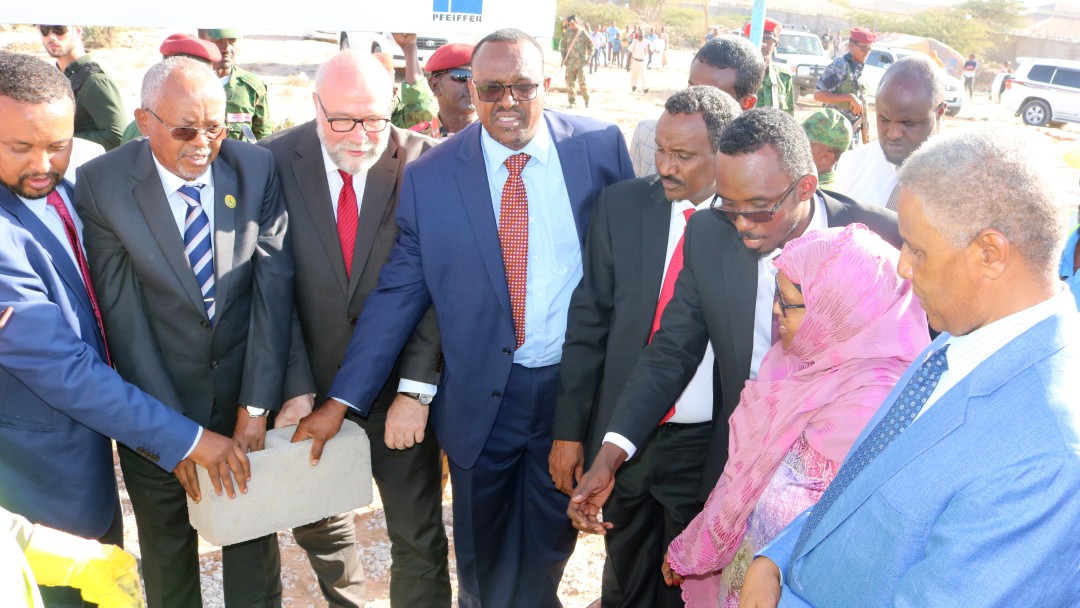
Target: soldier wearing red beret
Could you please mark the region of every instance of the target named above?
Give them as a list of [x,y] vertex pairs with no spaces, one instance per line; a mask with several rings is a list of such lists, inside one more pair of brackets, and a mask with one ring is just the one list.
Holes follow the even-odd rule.
[[477,120],[476,112],[469,90],[469,82],[472,78],[471,59],[474,44],[453,43],[441,47],[432,54],[425,66],[429,88],[436,99],[439,107],[437,117],[409,128],[436,138],[443,138],[458,132]]
[[865,62],[878,35],[871,30],[856,26],[850,32],[847,53],[835,59],[823,72],[817,84],[814,99],[841,112],[853,124],[853,130],[858,131],[863,117],[866,94],[866,87],[859,82]]

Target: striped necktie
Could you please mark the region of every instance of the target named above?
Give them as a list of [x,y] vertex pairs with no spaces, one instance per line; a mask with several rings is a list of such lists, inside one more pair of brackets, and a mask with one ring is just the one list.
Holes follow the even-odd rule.
[[937,386],[943,372],[948,370],[948,362],[946,356],[948,344],[934,353],[922,364],[899,394],[891,408],[866,438],[847,459],[816,505],[812,509],[803,527],[792,553],[793,559],[798,557],[813,532],[837,498],[869,463],[903,433],[923,409],[928,399]]
[[185,184],[176,191],[188,206],[185,223],[184,238],[185,252],[191,265],[201,292],[209,321],[213,322],[215,314],[215,282],[212,243],[212,234],[208,217],[201,203],[200,191],[204,184]]

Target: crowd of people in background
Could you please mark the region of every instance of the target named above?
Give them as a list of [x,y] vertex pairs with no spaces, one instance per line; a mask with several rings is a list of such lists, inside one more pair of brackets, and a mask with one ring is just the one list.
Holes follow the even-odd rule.
[[[441,503],[444,457],[453,489],[453,531],[459,607],[559,606],[558,587],[580,532],[605,536],[601,606],[765,606],[984,605],[1069,606],[1080,596],[1080,227],[1068,226],[1058,188],[1027,133],[981,127],[940,132],[946,106],[939,64],[924,54],[897,60],[878,84],[872,125],[860,74],[878,34],[863,26],[824,39],[834,56],[813,94],[822,107],[798,123],[790,73],[771,59],[784,26],[767,18],[761,44],[713,30],[687,66],[669,66],[667,28],[588,24],[568,15],[557,38],[569,107],[591,102],[585,76],[606,67],[628,70],[631,92],[649,93],[648,70],[687,70],[687,87],[670,95],[656,116],[642,116],[628,145],[616,124],[553,110],[542,46],[524,31],[501,28],[473,44],[446,44],[419,65],[414,34],[393,34],[407,61],[399,83],[390,57],[344,49],[318,67],[308,122],[273,133],[265,83],[235,65],[240,31],[219,29],[167,36],[144,78],[130,125],[114,82],[83,48],[79,26],[40,25],[49,61],[0,51],[0,393],[0,548],[13,559],[0,574],[0,603],[7,606],[143,605],[157,607],[202,605],[197,536],[188,519],[187,500],[203,500],[196,464],[206,469],[216,492],[234,496],[266,471],[251,468],[247,454],[264,449],[267,429],[292,427],[292,441],[309,440],[312,467],[345,423],[365,430],[391,542],[391,606],[450,606],[453,598]],[[367,591],[352,512],[293,528],[328,604],[364,607]],[[282,606],[281,559],[276,534],[222,548],[224,597],[228,606]],[[125,552],[110,438],[114,439],[137,523],[141,564]],[[102,149],[80,153],[83,139]]]

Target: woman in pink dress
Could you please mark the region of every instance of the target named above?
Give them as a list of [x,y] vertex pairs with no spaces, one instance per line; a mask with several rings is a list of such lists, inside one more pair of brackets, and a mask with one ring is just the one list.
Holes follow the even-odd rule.
[[916,355],[930,342],[926,318],[907,282],[895,273],[899,252],[861,224],[808,233],[788,243],[773,263],[778,268],[775,312],[778,316],[780,340],[765,355],[756,380],[748,381],[730,421],[729,459],[703,510],[670,545],[665,572],[667,579],[681,582],[687,607],[737,607],[744,574],[753,556],[802,511],[816,503],[836,473],[855,439]]

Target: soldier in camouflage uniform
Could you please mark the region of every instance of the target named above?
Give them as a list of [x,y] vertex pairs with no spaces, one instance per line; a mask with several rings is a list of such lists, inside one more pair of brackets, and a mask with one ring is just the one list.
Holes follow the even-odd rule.
[[[765,71],[762,84],[757,93],[756,107],[771,107],[780,109],[794,116],[795,110],[795,96],[791,73],[786,66],[772,63],[771,59],[783,27],[777,20],[770,18],[765,18],[761,48],[765,64]],[[748,21],[744,27],[744,36],[749,38],[751,25]]]
[[831,108],[823,108],[814,113],[802,123],[802,127],[810,142],[813,157],[818,176],[819,187],[832,186],[835,180],[835,167],[841,155],[849,148],[852,135],[851,125],[845,117],[836,110]]
[[564,63],[567,91],[568,103],[570,107],[575,107],[576,97],[574,87],[577,82],[586,107],[589,103],[589,95],[585,77],[585,68],[592,55],[594,45],[589,33],[580,29],[575,16],[571,15],[567,19],[567,28],[564,32],[562,42],[562,48],[567,50],[564,56]]
[[272,124],[270,118],[266,85],[257,76],[234,65],[236,42],[242,37],[239,30],[229,29],[199,29],[199,38],[216,43],[222,57],[221,61],[213,64],[216,73],[223,81],[226,94],[226,112],[227,136],[232,139],[253,142],[272,134]]
[[855,130],[865,111],[864,104],[866,97],[866,86],[859,82],[866,59],[877,37],[875,33],[865,28],[856,27],[851,30],[849,42],[849,51],[842,56],[835,59],[823,72],[817,83],[814,99],[825,104],[825,107],[833,108],[842,113],[849,121]]

